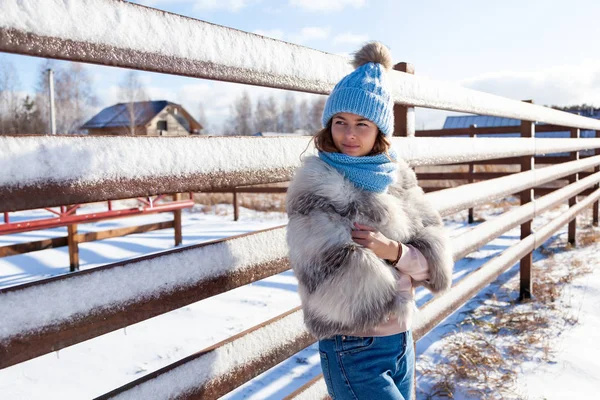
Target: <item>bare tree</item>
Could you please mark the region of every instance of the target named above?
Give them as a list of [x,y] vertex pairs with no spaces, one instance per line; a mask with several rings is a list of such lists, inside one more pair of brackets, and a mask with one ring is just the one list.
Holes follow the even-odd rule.
[[200,102],[198,108],[198,117],[197,121],[202,125],[204,131],[207,132],[208,130],[208,122],[206,118],[206,115],[204,106],[202,102]]
[[295,129],[310,130],[311,121],[310,120],[310,109],[309,104],[307,99],[303,99],[299,104],[295,116]]
[[63,118],[64,130],[69,133],[81,133],[81,126],[85,123],[86,117],[90,116],[90,109],[98,104],[97,97],[93,94],[92,79],[85,66],[79,63],[70,63],[68,68],[59,74],[57,87],[60,88],[56,95],[58,102],[63,108],[62,112]]
[[229,123],[230,133],[234,135],[250,135],[254,133],[254,126],[252,104],[250,97],[247,91],[244,91],[240,97],[239,96],[231,107],[231,118]]
[[39,76],[36,90],[35,103],[41,119],[46,122],[49,130],[48,70],[52,69],[54,73],[54,83],[56,118],[56,128],[58,133],[82,133],[81,126],[90,115],[94,107],[99,103],[94,93],[92,79],[85,65],[72,62],[64,65],[51,60],[47,60],[39,66]]
[[282,112],[280,118],[280,132],[284,132],[289,133],[294,132],[295,128],[296,118],[296,100],[295,96],[291,93],[287,93],[286,98],[285,96]]
[[17,70],[11,62],[1,59],[0,62],[0,133],[5,134],[17,133],[14,126],[14,119],[18,111],[19,103],[19,99],[18,90],[20,86],[20,82]]
[[142,112],[144,105],[140,104],[136,105],[137,102],[144,102],[149,100],[149,97],[144,86],[139,78],[138,72],[134,71],[128,71],[121,82],[119,90],[119,97],[120,101],[126,104],[129,119],[128,134],[135,135],[136,129],[136,114]]
[[[45,61],[38,66],[38,79],[36,89],[35,101],[38,106],[41,118],[46,123],[45,132],[50,133],[51,128],[50,125],[50,117],[48,83],[48,70],[58,71],[60,68],[55,60],[46,59]],[[56,78],[54,88],[56,92]],[[55,106],[56,104],[56,96],[55,98]],[[63,133],[65,132],[57,131]]]
[[278,108],[279,108],[273,96],[269,96],[268,98],[263,97],[259,99],[256,106],[255,117],[255,127],[257,131],[264,132],[273,132],[277,130]]
[[320,96],[315,99],[310,110],[309,114],[309,118],[310,124],[309,122],[308,130],[313,134],[320,130],[322,125],[321,120],[325,105],[326,101],[326,96]]

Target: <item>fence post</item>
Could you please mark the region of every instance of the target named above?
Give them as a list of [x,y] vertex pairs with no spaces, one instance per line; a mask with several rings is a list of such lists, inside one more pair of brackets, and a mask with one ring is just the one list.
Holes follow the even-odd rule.
[[8,212],[4,212],[4,223],[8,224],[10,221],[9,214]]
[[[519,300],[531,299],[532,294],[531,272],[532,266],[532,254],[531,252],[520,259],[520,291]],[[535,138],[535,124],[531,121],[521,121],[520,133],[522,138]],[[533,170],[535,167],[534,155],[530,155],[521,157],[521,172],[526,171]],[[520,201],[521,205],[528,203],[534,200],[534,191],[532,187],[531,189],[523,190],[520,194]],[[521,224],[521,240],[532,234],[532,219]]]
[[[593,218],[592,222],[594,226],[598,226],[599,224],[599,214],[600,202],[596,201],[593,205],[592,207],[593,211]],[[595,134],[596,138],[600,138],[600,131],[596,129]],[[594,152],[595,155],[600,155],[600,149],[596,148]],[[596,166],[594,169],[595,174],[596,173],[600,171],[600,166]],[[600,188],[600,184],[596,184],[593,189],[597,189]]]
[[[469,162],[468,166],[468,170],[469,176],[468,183],[472,183],[474,182],[473,175],[475,171],[474,170],[474,164],[473,162]],[[474,221],[474,209],[473,207],[468,209],[468,224],[472,224]],[[472,132],[471,131],[469,135],[472,139],[476,137],[476,134]],[[477,124],[474,124],[469,127],[472,128],[477,128]]]
[[70,265],[70,272],[79,271],[79,257],[77,237],[77,224],[71,224],[67,226],[68,230],[68,245]]
[[[393,136],[408,137],[415,137],[415,114],[414,107],[396,104],[394,106],[394,119],[395,123]],[[415,70],[413,65],[405,62],[397,63],[393,68],[394,70],[414,75]]]
[[[178,209],[173,211],[174,233],[175,246],[179,246],[182,242],[182,210]],[[182,197],[181,193],[176,193],[173,197],[174,201],[179,201]]]
[[[413,107],[396,104],[394,106],[394,131],[393,136],[404,137],[415,137],[415,112]],[[414,75],[415,70],[413,65],[405,62],[397,63],[393,68],[394,70]],[[416,379],[413,379],[412,398],[416,398]],[[416,341],[413,344],[416,352]]]
[[[568,224],[568,242],[575,247],[576,243],[576,230],[577,216]],[[576,139],[580,137],[580,128],[570,128],[570,137]],[[575,183],[579,179],[579,174],[576,173],[568,177],[569,184]],[[579,151],[575,151],[570,153],[570,160],[579,160]],[[570,208],[577,204],[577,196],[575,195],[574,197],[570,198],[568,203]]]
[[236,188],[233,188],[233,197],[234,217],[234,221],[238,221],[239,219],[239,211],[238,194]]

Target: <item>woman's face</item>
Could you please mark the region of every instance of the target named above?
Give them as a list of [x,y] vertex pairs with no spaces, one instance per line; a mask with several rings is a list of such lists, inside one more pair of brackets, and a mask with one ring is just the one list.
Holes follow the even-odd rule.
[[348,113],[338,113],[333,116],[331,129],[333,141],[337,149],[344,154],[357,157],[368,155],[373,149],[379,131],[377,126],[372,122],[359,115]]

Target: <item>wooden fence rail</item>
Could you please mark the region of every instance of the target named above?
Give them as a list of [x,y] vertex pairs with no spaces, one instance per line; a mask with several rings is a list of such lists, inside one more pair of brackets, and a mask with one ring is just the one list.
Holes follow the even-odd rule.
[[[143,233],[158,230],[172,228],[174,227],[174,221],[163,221],[165,222],[154,223],[95,232],[80,233],[75,235],[74,241],[78,244],[139,233]],[[52,248],[68,246],[69,236],[58,237],[30,242],[14,244],[0,247],[0,257],[4,257]]]
[[[25,220],[16,222],[9,222],[9,214],[5,211],[5,223],[0,225],[0,234],[12,234],[61,227],[67,227],[67,236],[10,245],[0,247],[0,257],[26,253],[56,247],[68,246],[70,272],[79,270],[79,245],[83,243],[162,229],[174,228],[174,234],[175,246],[182,244],[181,209],[193,206],[193,200],[181,200],[181,194],[173,194],[173,201],[162,204],[157,202],[165,195],[152,199],[136,199],[144,205],[126,209],[114,210],[110,201],[108,201],[108,211],[93,212],[77,214],[77,210],[81,209],[81,205],[61,206],[60,212],[47,208],[46,210],[58,215],[57,217]],[[168,222],[155,223],[87,233],[78,233],[78,224],[104,221],[119,218],[152,214],[161,212],[173,212],[173,220]]]
[[[518,224],[522,225],[522,240],[471,274],[460,278],[449,292],[427,303],[422,309],[422,320],[414,329],[416,340],[517,261],[531,258],[532,251],[599,198],[598,179],[600,139],[539,139],[534,133],[560,128],[575,132],[583,129],[600,130],[600,121],[417,77],[411,64],[397,65],[390,75],[397,116],[396,135],[411,136],[414,131],[414,106],[519,119],[521,132],[532,138],[444,138],[440,132],[429,131],[421,137],[392,138],[393,148],[412,166],[494,162],[498,159],[509,159],[522,165],[523,172],[426,194],[443,216],[519,192],[523,206],[485,223],[453,240],[455,260]],[[0,0],[0,51],[315,93],[326,94],[351,68],[346,58],[118,0],[96,0],[87,7],[70,7],[62,0],[45,0],[45,7],[35,7],[33,0]],[[285,229],[281,227],[160,253],[93,269],[0,290],[0,368],[4,368],[164,313],[288,269]],[[307,144],[307,138],[189,137],[96,137],[68,136],[0,136],[0,212],[172,193],[224,190],[240,187],[289,181]],[[296,309],[105,394],[99,398],[218,398],[314,341],[303,327],[301,310]],[[579,203],[571,199],[569,210],[536,232],[526,230],[541,208],[527,196],[533,187],[561,178],[568,178],[571,184],[540,199],[543,210],[591,190]],[[574,153],[571,161],[536,170],[533,157],[561,152]],[[317,379],[296,394],[325,397],[323,380]],[[521,293],[531,293],[524,260]],[[43,12],[51,6],[61,18],[60,27]],[[249,48],[254,48],[260,57],[231,57]],[[480,136],[484,131],[474,127],[457,134]],[[576,152],[593,149],[595,156],[577,159]],[[96,31],[89,26],[111,26],[111,30]],[[597,172],[589,176],[576,175],[591,169]],[[140,31],[142,23],[157,29]],[[54,299],[41,305],[35,298]],[[509,133],[507,128],[493,128],[499,133]]]
[[[276,138],[260,137],[91,137],[70,135],[33,137],[7,136],[0,137],[0,170],[5,171],[0,177],[0,212],[101,201],[149,196],[164,193],[198,192],[260,184],[289,181],[309,140],[305,137]],[[529,155],[536,155],[600,148],[600,139],[513,139],[509,140],[492,138],[392,138],[394,149],[412,166],[439,165]],[[72,148],[75,156],[67,162],[55,154],[63,152],[65,148]],[[118,168],[124,154],[136,170]],[[91,157],[79,157],[80,154],[97,154],[101,162],[95,163]],[[200,163],[193,157],[198,154],[206,154],[204,162]],[[244,160],[234,164],[223,161],[230,159]],[[22,179],[18,179],[20,171],[24,171]]]
[[[9,332],[11,326],[14,331],[0,338],[1,368],[48,352],[53,351],[154,316],[282,271],[288,268],[285,258],[284,229],[278,228],[259,233],[171,251],[65,276],[0,290],[0,300],[4,294],[11,300],[0,303],[0,313],[5,316]],[[426,195],[443,216],[449,215],[473,205],[504,197],[509,193],[520,191],[521,187],[568,175],[577,170],[600,164],[600,156],[546,168],[537,176],[531,171],[503,178],[503,182],[486,181]],[[74,309],[65,305],[62,318],[58,316],[48,321],[47,317],[58,306],[52,303],[47,311],[41,307],[29,313],[25,322],[20,310],[11,309],[13,304],[26,303],[28,297],[39,295],[50,298],[57,298],[60,291],[69,290],[75,297],[85,299],[88,293],[89,282],[102,278],[117,282],[131,282],[130,276],[145,274],[155,276],[159,267],[164,277],[153,282],[155,287],[131,287],[117,299],[105,293],[95,294],[100,302],[90,309]],[[232,252],[236,252],[236,242],[249,239],[255,243],[269,243],[281,249],[275,257],[252,262],[247,266],[237,264],[238,273],[202,277],[194,284],[190,285],[191,273],[181,273],[180,264],[183,255],[190,260],[216,257],[208,254],[222,252],[221,260]],[[174,272],[166,266],[171,265],[170,257],[179,260],[176,267],[180,274],[178,278],[188,283],[186,288],[170,275]],[[597,180],[597,173],[582,180],[582,185],[593,185]],[[165,288],[165,283],[170,281],[173,289]],[[43,321],[43,325],[33,325],[35,320]],[[197,253],[200,248],[204,250],[204,257]],[[163,290],[163,294],[156,296],[159,287]],[[223,253],[225,243],[229,250]],[[486,244],[478,239],[479,246]],[[583,190],[588,186],[580,186]],[[90,304],[90,298],[85,303]]]

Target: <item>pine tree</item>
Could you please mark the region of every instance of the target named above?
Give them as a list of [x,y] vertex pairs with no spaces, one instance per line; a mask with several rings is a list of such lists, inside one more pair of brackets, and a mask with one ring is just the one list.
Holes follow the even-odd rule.
[[34,99],[33,100],[28,94],[23,100],[14,118],[13,122],[15,133],[24,134],[43,134],[45,130],[45,125]]

